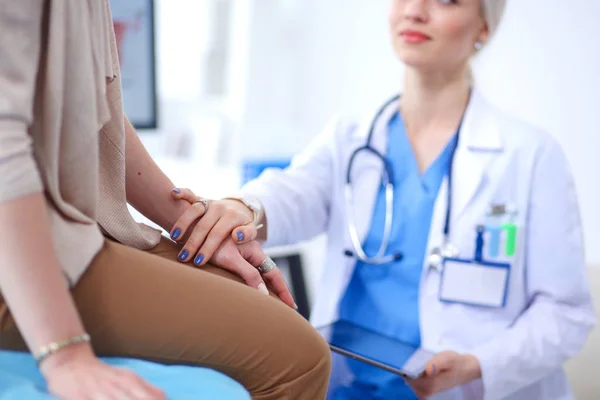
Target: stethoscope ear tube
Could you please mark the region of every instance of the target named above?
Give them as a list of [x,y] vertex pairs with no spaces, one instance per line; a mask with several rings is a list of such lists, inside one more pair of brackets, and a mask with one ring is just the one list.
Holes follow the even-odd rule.
[[[401,253],[385,256],[391,238],[391,234],[393,218],[394,189],[393,170],[389,161],[375,149],[371,145],[371,140],[374,131],[375,125],[385,110],[392,104],[400,98],[400,95],[396,95],[385,103],[378,111],[370,126],[366,145],[355,150],[350,156],[346,173],[346,183],[344,192],[346,204],[346,208],[350,238],[355,251],[346,250],[344,254],[349,257],[355,257],[363,262],[371,264],[384,264],[402,259],[403,255]],[[382,161],[383,165],[385,192],[385,211],[384,230],[381,244],[375,256],[370,258],[364,251],[359,237],[354,214],[353,200],[351,182],[352,165],[357,155],[362,151],[370,153],[378,158]]]
[[357,258],[363,260],[368,259],[367,255],[364,252],[361,245],[356,225],[354,214],[353,200],[352,193],[352,189],[350,183],[345,184],[345,192],[344,190],[346,205],[349,232],[351,241],[356,253]]
[[401,260],[403,256],[401,252],[386,256],[385,253],[390,243],[393,215],[394,189],[392,183],[388,181],[385,185],[386,210],[383,235],[381,244],[376,256],[372,257],[367,256],[362,247],[358,233],[354,216],[353,201],[351,183],[345,185],[345,195],[348,223],[348,228],[352,244],[354,248],[355,252],[349,250],[345,250],[344,254],[349,257],[355,257],[359,260],[365,263],[379,265]]

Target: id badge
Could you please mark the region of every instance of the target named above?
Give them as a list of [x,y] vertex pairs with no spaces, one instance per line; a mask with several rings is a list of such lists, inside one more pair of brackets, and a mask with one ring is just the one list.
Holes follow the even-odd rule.
[[505,306],[507,297],[510,269],[510,264],[490,262],[448,258],[444,260],[444,265],[441,277],[439,295],[440,301],[451,303],[460,303],[475,306],[494,308],[501,308]]

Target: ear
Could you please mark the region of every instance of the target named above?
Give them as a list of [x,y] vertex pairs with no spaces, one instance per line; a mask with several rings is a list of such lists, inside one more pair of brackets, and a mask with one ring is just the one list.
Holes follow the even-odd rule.
[[483,19],[483,25],[480,32],[478,36],[478,40],[477,41],[483,44],[487,43],[487,42],[489,39],[489,28],[487,23]]

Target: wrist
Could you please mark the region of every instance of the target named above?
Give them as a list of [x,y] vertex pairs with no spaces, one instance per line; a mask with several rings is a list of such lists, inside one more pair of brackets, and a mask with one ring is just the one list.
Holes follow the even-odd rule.
[[82,343],[77,343],[64,348],[52,354],[40,362],[39,367],[41,373],[46,379],[56,371],[67,365],[83,360],[95,359],[96,357],[90,344],[86,342],[80,342]]
[[462,356],[464,361],[463,363],[464,367],[464,371],[463,376],[464,376],[464,380],[463,384],[465,384],[478,379],[482,377],[482,373],[481,368],[479,361],[475,356],[468,354],[463,354]]
[[250,218],[253,222],[258,223],[257,219],[260,219],[255,216],[255,211],[248,206],[242,199],[234,198],[226,198],[221,201],[224,201],[230,203],[230,204],[235,205],[236,209],[245,214]]
[[169,208],[171,211],[167,217],[166,215],[163,222],[158,223],[165,231],[170,232],[173,228],[176,222],[191,205],[187,200],[180,199],[182,200],[170,200],[173,202],[173,206]]

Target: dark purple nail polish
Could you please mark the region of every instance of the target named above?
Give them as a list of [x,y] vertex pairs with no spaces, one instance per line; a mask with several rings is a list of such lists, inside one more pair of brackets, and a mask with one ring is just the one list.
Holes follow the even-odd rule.
[[244,240],[244,235],[242,231],[238,231],[237,234],[237,238],[239,243],[240,242]]
[[178,189],[173,189],[173,193],[178,194],[180,193],[180,190]]
[[179,258],[179,260],[184,261],[186,260],[189,254],[190,253],[186,250],[184,250],[180,253]]
[[173,238],[171,239],[178,239],[179,235],[180,237],[181,231],[178,227],[177,229],[175,229],[171,237]]
[[196,265],[200,265],[204,260],[204,255],[200,254],[198,254],[195,259],[194,262]]

